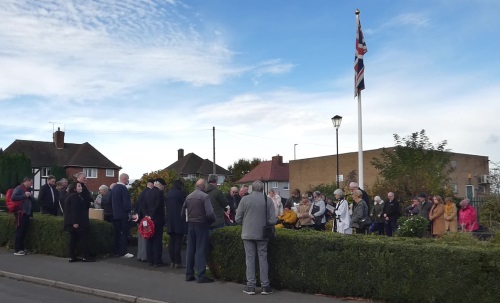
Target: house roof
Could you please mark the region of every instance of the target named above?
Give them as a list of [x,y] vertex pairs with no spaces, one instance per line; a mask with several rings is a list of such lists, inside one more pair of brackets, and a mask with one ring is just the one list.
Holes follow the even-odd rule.
[[[207,159],[203,159],[197,155],[193,153],[189,153],[166,168],[167,169],[173,170],[180,174],[185,175],[191,174],[200,175],[208,175],[213,173],[213,162]],[[225,169],[218,165],[216,165],[216,174],[221,175],[229,175],[229,171]]]
[[57,149],[53,142],[48,142],[21,140],[15,140],[10,146],[5,149],[4,153],[25,153],[30,159],[33,167],[50,167],[55,165],[62,167],[90,167],[114,169],[122,169],[112,162],[90,144],[86,142],[82,144],[64,143],[64,149]]
[[283,163],[282,156],[274,156],[271,161],[262,162],[253,169],[243,177],[235,183],[247,183],[252,182],[257,180],[266,181],[289,181],[289,163]]

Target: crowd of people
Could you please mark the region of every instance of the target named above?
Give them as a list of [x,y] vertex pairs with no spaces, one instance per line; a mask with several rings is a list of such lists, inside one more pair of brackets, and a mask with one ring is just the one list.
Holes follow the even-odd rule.
[[[278,228],[324,230],[329,221],[332,227],[327,230],[343,234],[373,234],[393,236],[398,228],[398,219],[402,214],[399,202],[391,191],[385,200],[377,195],[372,201],[367,193],[355,182],[349,183],[349,192],[345,193],[342,189],[335,189],[333,197],[327,197],[319,191],[301,193],[299,189],[293,190],[289,199],[283,199],[272,189],[265,193],[263,181],[255,181],[249,194],[249,186],[232,187],[226,195],[217,186],[217,175],[198,180],[192,193],[186,193],[183,181],[174,180],[166,192],[167,182],[161,178],[147,180],[147,185],[140,194],[135,204],[132,203],[128,188],[129,176],[124,173],[119,175],[119,182],[100,186],[98,196],[93,200],[86,185],[87,181],[85,173],[81,172],[76,175],[76,181],[71,184],[64,178],[56,182],[55,177],[49,176],[46,184],[41,187],[38,199],[42,214],[64,216],[64,229],[70,236],[68,247],[70,262],[91,262],[95,261],[88,248],[90,239],[89,208],[103,209],[104,219],[114,225],[114,253],[117,257],[130,258],[135,256],[127,251],[132,221],[138,226],[138,239],[137,260],[156,267],[169,266],[174,269],[184,268],[181,259],[183,240],[187,237],[185,280],[206,284],[214,281],[206,275],[206,256],[208,252],[210,232],[225,226],[242,225],[242,238],[245,250],[247,284],[243,291],[248,294],[256,294],[255,261],[259,258],[261,294],[272,294],[268,275],[267,252],[268,239],[263,230],[266,225]],[[423,193],[413,199],[411,205],[404,210],[403,216],[420,216],[428,220],[429,234],[438,237],[447,232],[457,232],[459,227],[463,231],[471,232],[478,229],[477,214],[467,198],[461,201],[459,212],[452,198],[447,197],[443,200],[439,195],[429,196]],[[34,198],[31,193],[32,178],[26,177],[12,194],[12,200],[22,201],[21,209],[16,214],[15,255],[27,255],[24,242],[33,210]],[[171,264],[164,263],[162,257],[164,227],[169,235],[168,250]]]

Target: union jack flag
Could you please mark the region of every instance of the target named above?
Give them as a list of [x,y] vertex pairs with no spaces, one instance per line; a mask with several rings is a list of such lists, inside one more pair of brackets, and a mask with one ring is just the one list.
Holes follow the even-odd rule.
[[354,65],[355,75],[355,93],[354,97],[356,97],[360,91],[365,89],[364,78],[364,70],[363,55],[367,52],[367,48],[362,30],[360,20],[358,15],[357,17],[357,22],[356,41],[355,48],[356,48]]

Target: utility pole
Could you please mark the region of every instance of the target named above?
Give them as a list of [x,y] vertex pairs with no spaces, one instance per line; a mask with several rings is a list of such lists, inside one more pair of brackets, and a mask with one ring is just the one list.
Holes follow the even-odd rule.
[[216,174],[216,168],[215,151],[215,128],[213,125],[213,174]]

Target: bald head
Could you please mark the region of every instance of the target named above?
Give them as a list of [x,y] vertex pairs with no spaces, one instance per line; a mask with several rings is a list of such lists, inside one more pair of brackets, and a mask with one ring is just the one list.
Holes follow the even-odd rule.
[[204,191],[206,188],[206,180],[204,179],[199,179],[196,183],[196,189]]

